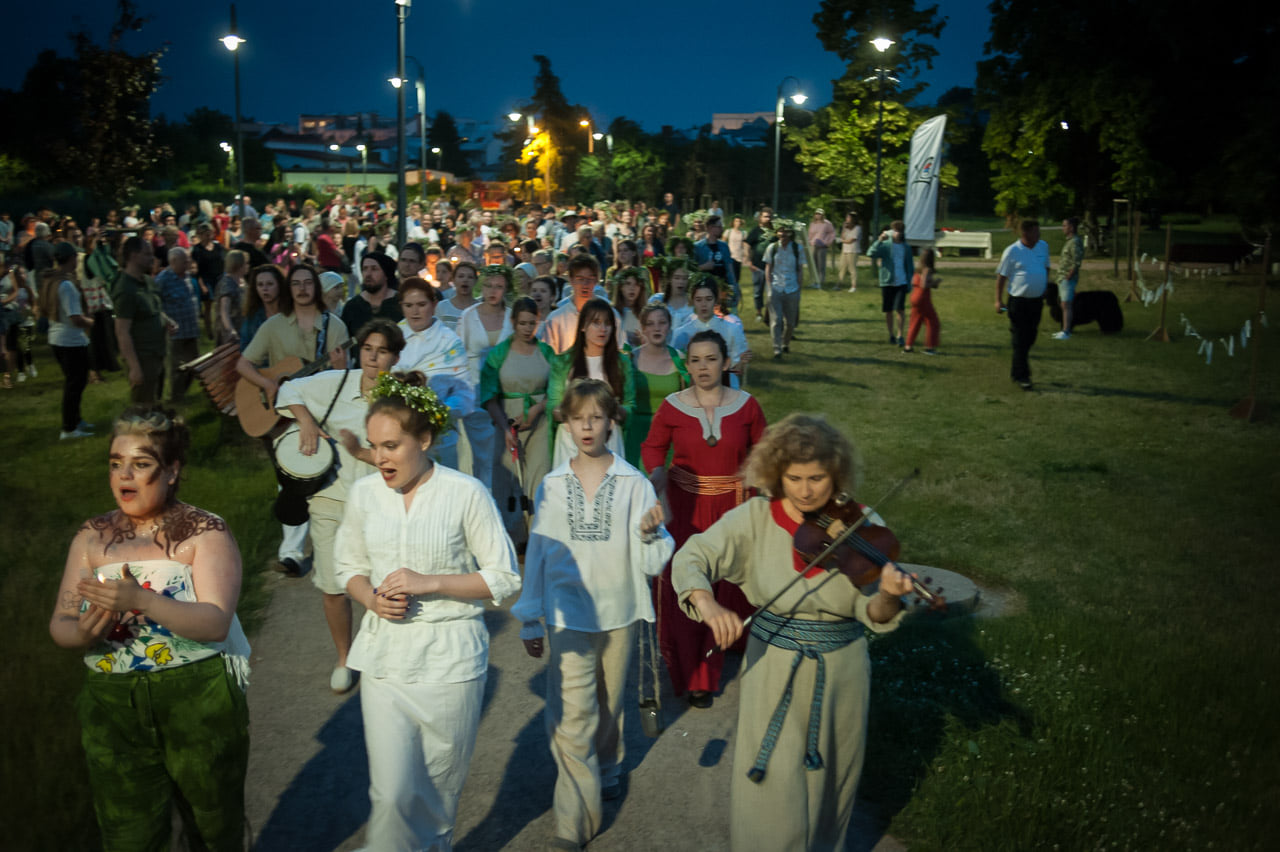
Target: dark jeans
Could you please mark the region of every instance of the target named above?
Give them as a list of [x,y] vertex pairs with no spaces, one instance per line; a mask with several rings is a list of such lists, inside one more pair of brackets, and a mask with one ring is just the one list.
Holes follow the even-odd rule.
[[62,431],[67,432],[75,431],[82,419],[81,414],[81,399],[88,382],[89,364],[89,346],[74,346],[68,347],[52,346],[53,353],[65,377],[61,405]]
[[199,356],[199,338],[190,338],[176,339],[170,338],[168,342],[170,399],[175,404],[180,404],[184,402],[187,391],[192,381],[193,376],[191,372],[179,369],[181,365],[193,360]]
[[100,372],[120,370],[117,360],[117,346],[114,333],[114,326],[111,312],[105,310],[94,314],[94,325],[90,334],[90,369]]
[[130,396],[130,401],[135,404],[146,404],[155,403],[160,401],[163,384],[164,372],[164,353],[139,352],[137,355],[143,376],[141,384],[131,387]]
[[1028,358],[1029,352],[1036,339],[1043,306],[1043,297],[1028,298],[1010,296],[1008,302],[1008,312],[1013,350],[1012,357],[1011,378],[1018,382],[1028,382],[1032,379]]
[[764,309],[764,302],[765,274],[762,269],[752,269],[753,278],[754,300],[755,308],[758,314]]

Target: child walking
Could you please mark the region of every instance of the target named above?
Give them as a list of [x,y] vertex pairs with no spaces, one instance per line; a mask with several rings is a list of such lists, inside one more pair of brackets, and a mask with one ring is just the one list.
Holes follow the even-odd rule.
[[523,624],[520,635],[530,656],[543,656],[545,620],[548,667],[545,722],[558,775],[554,795],[556,833],[551,848],[580,849],[598,832],[602,821],[602,801],[620,794],[620,767],[623,757],[622,696],[638,621],[655,621],[648,580],[660,573],[674,551],[673,539],[663,526],[664,514],[647,476],[607,449],[608,434],[618,416],[618,402],[607,382],[582,378],[569,385],[559,409],[570,432],[578,453],[547,475],[539,488],[526,558],[524,589],[511,614]]
[[911,316],[904,352],[911,352],[922,322],[926,325],[926,354],[935,355],[939,344],[940,326],[939,319],[931,300],[931,290],[938,287],[942,279],[934,274],[936,254],[934,248],[925,248],[921,253],[916,270],[912,280],[912,289],[910,298]]

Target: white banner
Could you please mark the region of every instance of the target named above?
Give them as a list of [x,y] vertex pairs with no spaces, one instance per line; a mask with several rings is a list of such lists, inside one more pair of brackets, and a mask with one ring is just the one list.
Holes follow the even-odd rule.
[[935,238],[935,225],[940,172],[942,165],[941,151],[946,121],[946,115],[939,115],[922,123],[912,136],[908,169],[904,216],[906,241],[916,245],[933,245]]

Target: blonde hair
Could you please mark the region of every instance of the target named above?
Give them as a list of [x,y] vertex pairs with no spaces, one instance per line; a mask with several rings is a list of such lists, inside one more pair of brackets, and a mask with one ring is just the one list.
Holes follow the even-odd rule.
[[767,428],[760,441],[753,448],[744,466],[745,483],[771,497],[782,497],[781,478],[791,465],[818,462],[832,478],[836,494],[856,491],[858,476],[857,449],[851,441],[819,414],[793,413]]

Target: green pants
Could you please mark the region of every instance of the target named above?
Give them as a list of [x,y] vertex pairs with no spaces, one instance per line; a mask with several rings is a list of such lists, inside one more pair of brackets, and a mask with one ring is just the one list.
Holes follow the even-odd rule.
[[106,674],[90,672],[79,697],[78,709],[96,812],[105,852],[169,849],[171,833],[171,807],[177,794],[194,847],[212,850],[242,850],[244,846],[244,785],[249,749],[247,701],[243,692],[226,669],[221,655],[161,671]]

